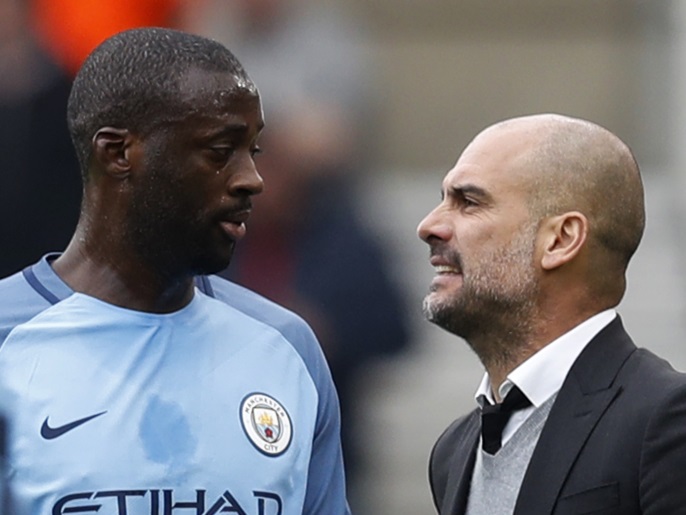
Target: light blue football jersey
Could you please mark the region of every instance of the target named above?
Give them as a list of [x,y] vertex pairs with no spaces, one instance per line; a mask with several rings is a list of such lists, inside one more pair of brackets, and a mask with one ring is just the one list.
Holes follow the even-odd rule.
[[[204,278],[202,286],[188,306],[174,313],[160,315],[127,310],[69,290],[53,273],[45,258],[34,267],[0,282],[0,368],[2,403],[9,409],[11,428],[9,439],[10,487],[15,515],[94,513],[101,515],[209,515],[229,512],[248,515],[347,514],[339,436],[338,406],[328,370],[310,328],[293,314],[240,287],[219,278]],[[17,326],[32,307],[39,313]]]

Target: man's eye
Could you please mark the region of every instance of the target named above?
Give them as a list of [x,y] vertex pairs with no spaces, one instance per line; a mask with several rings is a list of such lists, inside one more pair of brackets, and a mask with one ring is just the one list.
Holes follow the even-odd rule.
[[254,157],[263,153],[262,149],[258,147],[255,147],[251,149],[251,156]]
[[469,208],[478,206],[481,204],[477,200],[464,194],[460,193],[461,194],[456,195],[457,206],[458,205],[463,208]]
[[214,153],[220,157],[225,158],[229,158],[232,154],[234,149],[231,147],[212,147],[211,149]]

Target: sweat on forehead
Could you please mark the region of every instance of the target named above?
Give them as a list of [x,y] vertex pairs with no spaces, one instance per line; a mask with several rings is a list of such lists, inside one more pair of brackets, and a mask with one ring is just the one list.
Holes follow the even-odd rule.
[[248,77],[236,77],[235,75],[221,71],[220,72],[210,71],[200,68],[190,68],[180,79],[178,83],[178,91],[181,99],[186,96],[193,97],[199,96],[210,97],[220,100],[228,100],[249,97],[258,97],[259,95],[256,87]]
[[178,98],[181,79],[194,69],[231,75],[235,84],[252,84],[240,63],[230,51],[219,43],[203,37],[174,30],[161,28],[141,28],[122,32],[106,40],[94,50],[86,60],[75,78],[68,104],[68,123],[83,171],[90,153],[90,140],[97,130],[104,126],[112,126],[145,132],[158,121],[159,117],[165,115]]

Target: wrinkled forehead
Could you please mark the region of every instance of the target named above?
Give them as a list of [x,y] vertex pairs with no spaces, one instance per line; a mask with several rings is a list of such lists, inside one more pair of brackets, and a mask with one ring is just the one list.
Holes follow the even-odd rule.
[[532,167],[532,158],[540,141],[540,136],[537,131],[514,124],[503,124],[488,128],[475,137],[462,153],[454,167],[447,174],[444,183],[444,187],[454,187],[457,183],[477,184],[481,187],[490,189],[524,189],[534,178],[534,171]]

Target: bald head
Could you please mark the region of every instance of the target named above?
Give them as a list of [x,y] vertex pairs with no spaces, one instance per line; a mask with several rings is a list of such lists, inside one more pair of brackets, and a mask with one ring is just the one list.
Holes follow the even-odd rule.
[[629,147],[610,131],[588,121],[552,114],[544,114],[511,119],[489,127],[481,134],[511,136],[518,140],[519,155],[513,156],[519,168],[524,170],[530,197],[530,209],[532,216],[538,219],[571,211],[579,211],[589,219],[589,244],[597,246],[598,250],[607,254],[624,272],[642,237],[645,221],[643,187],[637,163]]

